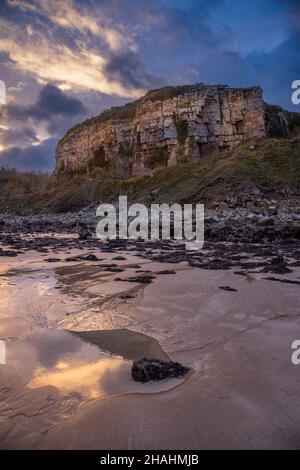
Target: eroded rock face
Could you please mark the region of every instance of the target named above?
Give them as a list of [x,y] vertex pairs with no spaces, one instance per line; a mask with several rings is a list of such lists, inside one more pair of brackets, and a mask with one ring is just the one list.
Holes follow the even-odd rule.
[[[151,173],[155,167],[173,165],[181,161],[196,161],[206,154],[225,151],[233,148],[245,139],[263,137],[275,127],[288,125],[283,117],[274,119],[274,111],[266,113],[266,108],[262,98],[262,91],[260,87],[240,89],[219,85],[212,86],[200,84],[192,86],[170,87],[150,92],[142,98],[133,103],[106,111],[100,115],[70,129],[57,145],[56,160],[56,172],[87,170],[95,166],[109,169],[120,177]],[[281,134],[287,133],[285,128]]]

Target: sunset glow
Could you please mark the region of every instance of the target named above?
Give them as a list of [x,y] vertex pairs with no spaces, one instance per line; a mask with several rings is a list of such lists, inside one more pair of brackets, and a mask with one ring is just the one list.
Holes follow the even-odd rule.
[[[170,1],[122,0],[3,0],[0,11],[0,48],[1,80],[5,81],[7,90],[7,107],[0,115],[0,125],[10,128],[0,128],[2,160],[6,165],[28,168],[53,170],[56,144],[69,127],[98,114],[104,109],[137,99],[149,90],[168,85],[200,83],[223,83],[235,87],[245,87],[260,83],[264,91],[264,100],[293,110],[290,98],[290,84],[296,77],[300,62],[299,50],[296,46],[299,33],[297,2],[260,1],[236,3],[226,0],[210,2],[203,0]],[[0,86],[0,102],[4,100]],[[53,92],[47,96],[50,86]],[[41,138],[41,125],[44,130]]]

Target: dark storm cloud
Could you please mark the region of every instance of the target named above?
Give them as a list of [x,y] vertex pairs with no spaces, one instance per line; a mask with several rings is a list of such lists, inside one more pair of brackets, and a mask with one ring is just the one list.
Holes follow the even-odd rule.
[[[232,86],[262,85],[265,100],[296,111],[300,109],[291,103],[291,82],[300,78],[300,2],[296,0],[252,0],[150,0],[70,0],[63,2],[29,0],[22,4],[35,5],[35,9],[12,7],[5,1],[0,2],[0,18],[14,24],[14,28],[9,29],[0,52],[1,74],[0,79],[7,80],[8,88],[16,90],[20,80],[25,82],[27,87],[15,93],[15,105],[10,104],[5,112],[10,130],[2,130],[2,144],[15,145],[16,150],[5,150],[6,158],[16,163],[23,157],[27,165],[37,161],[39,169],[45,166],[44,155],[50,155],[51,144],[44,141],[38,147],[36,134],[52,136],[54,140],[62,136],[68,127],[112,105],[117,105],[137,96],[136,90],[145,90],[169,84],[204,82],[209,83],[223,83]],[[5,46],[7,37],[14,41],[13,47],[22,44],[13,58]],[[33,59],[22,62],[25,41]],[[40,80],[51,83],[42,89],[36,100]],[[65,93],[57,88],[58,84],[68,85],[71,92]],[[70,5],[64,15],[60,14],[64,5]],[[54,145],[50,165],[53,165]],[[93,62],[98,55],[102,60]],[[43,129],[36,130],[41,122]],[[48,71],[48,51],[50,64]],[[31,83],[28,96],[29,79]]]
[[105,67],[104,72],[108,79],[116,81],[120,83],[125,87],[132,89],[147,89],[154,87],[161,86],[165,81],[146,72],[145,65],[142,63],[140,55],[134,52],[130,51],[125,53],[115,53],[111,54]]
[[[54,166],[54,162],[55,148],[58,140],[65,131],[79,119],[79,116],[86,117],[87,112],[84,106],[80,100],[67,95],[53,85],[48,84],[41,89],[36,103],[30,106],[23,106],[12,104],[4,107],[3,114],[1,121],[5,127],[0,128],[0,138],[2,145],[8,148],[0,153],[0,165],[19,168],[25,170],[39,169],[40,170],[52,170]],[[45,133],[50,134],[51,138],[41,141],[38,135],[41,129],[41,123]]]
[[57,142],[57,138],[49,138],[39,145],[22,148],[16,146],[10,148],[0,153],[0,166],[5,166],[22,170],[52,171],[54,166],[54,160],[55,150]]
[[26,146],[38,143],[38,139],[37,139],[35,130],[31,127],[25,126],[20,129],[0,129],[1,141],[6,146],[12,146],[10,145],[19,146]]
[[74,116],[82,114],[86,111],[84,105],[76,98],[68,96],[55,86],[48,83],[40,92],[37,102],[34,105],[25,107],[14,105],[7,106],[6,111],[7,118],[20,119],[46,120],[50,120],[54,117],[61,116]]

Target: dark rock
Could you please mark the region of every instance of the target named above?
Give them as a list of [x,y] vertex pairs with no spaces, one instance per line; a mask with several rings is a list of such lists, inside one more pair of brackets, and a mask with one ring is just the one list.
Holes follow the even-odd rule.
[[43,260],[50,263],[56,262],[60,262],[62,260],[59,258],[50,258]]
[[85,240],[92,237],[92,232],[89,230],[85,228],[80,228],[78,232],[78,236],[79,240]]
[[238,290],[229,286],[219,286],[220,289],[227,291],[235,292]]
[[18,255],[18,253],[14,251],[6,250],[0,250],[0,256],[14,257]]
[[165,275],[176,274],[176,271],[172,270],[164,270],[156,272],[156,274]]
[[123,260],[126,260],[126,257],[122,256],[117,256],[111,259],[116,260],[121,260],[119,261]]
[[105,271],[114,273],[123,272],[124,270],[123,268],[119,267],[109,267],[105,268]]
[[293,271],[292,270],[288,268],[286,263],[283,257],[281,256],[277,256],[270,261],[269,265],[268,265],[261,271],[265,273],[270,272],[276,274],[283,274],[290,273]]
[[120,295],[120,299],[124,300],[129,299],[133,299],[137,297],[134,294],[130,293],[125,293]]
[[69,257],[64,260],[67,262],[73,262],[82,261],[82,258],[79,256],[75,257]]
[[277,256],[273,258],[272,259],[270,263],[272,265],[276,265],[284,263],[285,261],[283,256]]
[[261,218],[257,221],[257,225],[262,226],[274,226],[274,219],[272,217],[268,217],[266,216]]
[[110,268],[117,267],[117,264],[113,263],[109,263],[111,264],[100,264],[99,267],[106,269],[106,268]]
[[155,278],[155,276],[151,275],[144,275],[142,276],[136,276],[129,278],[129,281],[132,282],[136,282],[144,284],[150,284]]
[[272,277],[267,277],[262,279],[273,281],[277,281],[282,283],[293,284],[300,285],[300,282],[295,280],[283,279]]
[[115,278],[115,281],[122,281],[131,282],[135,282],[143,284],[150,284],[155,278],[155,276],[149,275],[143,275],[141,276],[135,276],[127,278],[122,279],[120,278]]
[[93,261],[99,261],[99,260],[96,255],[92,254],[88,254],[90,255],[87,255],[83,257],[82,256],[82,260]]
[[176,362],[165,362],[155,359],[147,359],[145,358],[140,360],[133,363],[131,372],[132,378],[136,381],[145,383],[151,380],[161,380],[169,378],[180,377],[185,375],[190,369]]
[[211,259],[207,261],[209,262],[201,262],[193,261],[189,260],[188,264],[193,267],[197,267],[202,269],[213,270],[227,270],[234,266],[232,262],[222,259]]

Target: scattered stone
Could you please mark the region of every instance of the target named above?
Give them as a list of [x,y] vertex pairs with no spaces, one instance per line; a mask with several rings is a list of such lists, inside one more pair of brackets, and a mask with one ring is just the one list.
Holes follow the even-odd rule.
[[273,215],[277,215],[277,210],[278,212],[277,206],[276,206],[272,205],[274,206],[269,206],[268,208],[268,212]]
[[83,260],[92,261],[99,261],[99,260],[96,255],[92,254],[90,254],[85,256],[84,255],[81,259]]
[[238,290],[229,286],[219,286],[220,289],[227,291],[235,292]]
[[172,270],[164,270],[156,272],[156,274],[165,275],[166,275],[176,274],[176,271]]
[[265,216],[266,217],[259,218],[257,222],[257,225],[260,226],[274,226],[275,223],[273,218]]
[[277,274],[283,274],[290,273],[293,271],[287,267],[287,264],[282,256],[278,256],[274,258],[273,258],[270,262],[261,272],[265,273],[269,272]]
[[209,262],[205,263],[190,261],[189,260],[189,265],[193,267],[197,267],[202,269],[215,270],[226,270],[230,269],[233,265],[232,262],[221,259],[216,259],[212,260],[209,260]]
[[142,276],[137,276],[126,278],[118,278],[120,277],[115,278],[115,281],[134,282],[144,284],[148,284],[152,283],[153,279],[155,279],[155,276],[149,275],[144,275]]
[[60,258],[50,258],[43,260],[50,263],[59,262],[62,260]]
[[147,359],[145,358],[140,360],[133,363],[131,372],[133,380],[144,383],[153,380],[162,380],[164,379],[181,377],[187,374],[190,369],[184,366],[177,362],[165,362],[155,359]]
[[14,257],[18,255],[18,253],[14,251],[6,250],[1,250],[0,252],[0,256]]
[[137,297],[134,294],[130,293],[125,293],[120,295],[120,299],[125,300],[129,299],[133,299]]
[[123,260],[126,260],[126,257],[122,256],[117,256],[111,259],[114,260],[121,260],[119,261]]
[[92,232],[89,230],[85,228],[80,228],[78,232],[78,236],[79,240],[85,240],[92,237]]
[[82,261],[82,258],[79,256],[75,257],[69,257],[64,260],[67,262],[75,262]]
[[126,270],[120,267],[108,267],[104,269],[106,270],[105,271],[114,273],[123,272]]
[[144,284],[148,284],[152,283],[153,279],[155,279],[155,276],[151,275],[143,275],[141,276],[136,276],[128,278],[127,281],[131,282],[135,282]]
[[284,257],[282,256],[277,256],[273,258],[272,258],[270,262],[271,265],[277,265],[285,263]]
[[293,284],[300,285],[300,281],[286,279],[282,279],[273,277],[267,277],[262,279],[273,281],[277,281],[282,283]]
[[118,267],[118,265],[114,263],[110,263],[106,264],[101,264],[98,266],[105,269],[107,268]]

